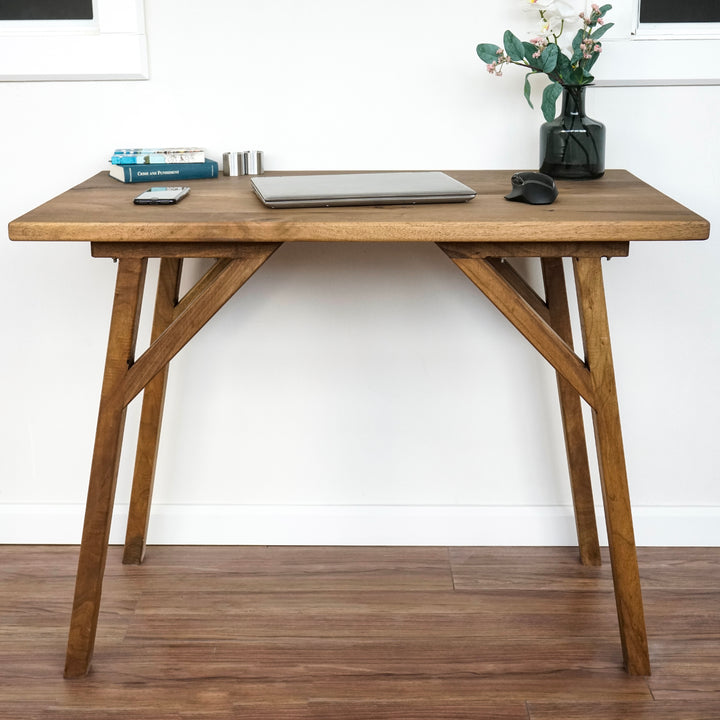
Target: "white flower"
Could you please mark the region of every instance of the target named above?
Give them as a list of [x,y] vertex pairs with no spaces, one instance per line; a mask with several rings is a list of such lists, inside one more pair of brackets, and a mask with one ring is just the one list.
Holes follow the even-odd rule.
[[563,33],[563,41],[559,43],[564,51],[570,44],[576,28],[580,26],[580,12],[585,9],[586,4],[585,0],[521,0],[523,10],[535,14],[541,25],[540,30],[530,33],[554,43],[556,37]]
[[584,0],[521,0],[523,9],[528,12],[542,12],[547,20],[564,20],[577,19],[580,12],[584,10],[586,4]]

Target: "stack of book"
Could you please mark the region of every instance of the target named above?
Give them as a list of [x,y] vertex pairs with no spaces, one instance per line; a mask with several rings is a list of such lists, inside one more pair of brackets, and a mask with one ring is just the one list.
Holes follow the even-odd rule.
[[116,149],[111,158],[112,167],[109,172],[110,176],[122,182],[130,183],[137,182],[168,181],[202,178],[214,178],[218,176],[218,163],[205,157],[204,150],[197,148],[157,148],[141,149]]

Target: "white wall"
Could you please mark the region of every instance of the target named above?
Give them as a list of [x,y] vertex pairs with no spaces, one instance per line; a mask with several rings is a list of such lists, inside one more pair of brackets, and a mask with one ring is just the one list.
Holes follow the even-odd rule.
[[[172,363],[150,542],[563,544],[574,543],[567,478],[553,373],[536,353],[435,247],[424,246],[285,245]],[[217,157],[226,149],[263,148],[268,169],[536,168],[540,117],[523,102],[521,70],[492,79],[474,53],[477,42],[499,41],[508,26],[520,33],[525,18],[513,2],[370,0],[362,4],[324,0],[212,0],[146,0],[151,80],[144,82],[0,83],[3,224],[102,169],[115,146],[198,144]],[[640,544],[720,544],[719,337],[718,247],[716,230],[706,243],[643,244],[604,266],[637,537]],[[80,532],[116,268],[110,260],[93,260],[83,244],[33,245],[0,242],[0,313],[3,349],[0,355],[0,542],[77,542]],[[720,87],[600,88],[589,91],[588,112],[608,125],[607,166],[626,168],[718,224]],[[114,540],[122,539],[133,457],[127,445],[120,472]],[[135,403],[129,410],[128,436],[138,421]],[[188,263],[191,277],[202,268]]]

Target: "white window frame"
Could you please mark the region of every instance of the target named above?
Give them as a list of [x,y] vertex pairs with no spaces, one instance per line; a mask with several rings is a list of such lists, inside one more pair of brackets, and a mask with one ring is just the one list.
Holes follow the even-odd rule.
[[26,21],[0,21],[0,80],[9,81],[117,80],[148,80],[147,46],[145,33],[144,0],[93,0],[94,20]]
[[720,85],[720,71],[717,60],[720,55],[720,23],[668,23],[652,24],[639,22],[640,0],[617,0],[605,19],[616,24],[603,39],[603,55],[593,70],[597,86],[661,86],[684,85]]

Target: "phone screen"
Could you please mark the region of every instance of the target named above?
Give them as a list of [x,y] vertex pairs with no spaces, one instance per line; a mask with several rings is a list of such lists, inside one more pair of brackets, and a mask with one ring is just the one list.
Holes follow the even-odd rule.
[[151,187],[139,195],[134,200],[134,204],[173,204],[178,202],[190,192],[190,187]]

